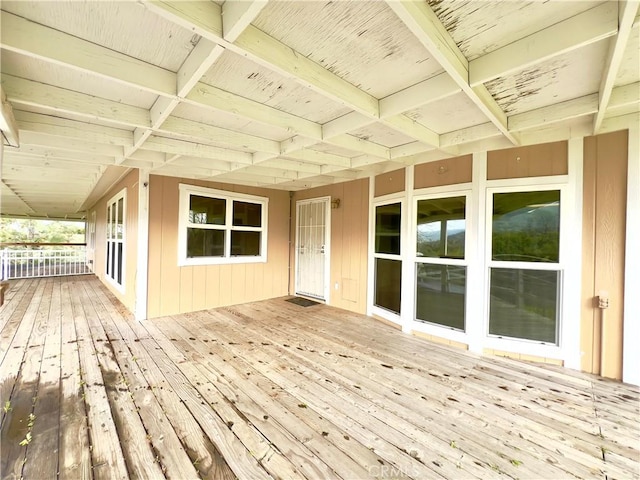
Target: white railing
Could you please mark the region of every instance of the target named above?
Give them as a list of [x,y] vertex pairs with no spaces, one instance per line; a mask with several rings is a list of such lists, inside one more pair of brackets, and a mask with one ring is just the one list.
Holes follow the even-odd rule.
[[92,273],[87,264],[86,253],[86,246],[74,246],[54,249],[19,249],[5,248],[0,251],[1,263],[1,280],[23,278],[44,277],[88,274]]

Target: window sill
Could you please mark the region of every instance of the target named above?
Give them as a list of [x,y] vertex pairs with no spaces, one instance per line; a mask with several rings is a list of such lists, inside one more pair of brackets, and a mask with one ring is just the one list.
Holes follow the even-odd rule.
[[186,266],[216,265],[236,264],[267,263],[267,256],[242,256],[240,257],[219,257],[221,258],[211,257],[191,258],[181,259],[177,262],[179,267]]

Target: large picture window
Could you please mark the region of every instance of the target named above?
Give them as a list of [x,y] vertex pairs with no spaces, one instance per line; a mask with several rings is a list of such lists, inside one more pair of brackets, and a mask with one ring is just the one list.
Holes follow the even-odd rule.
[[124,284],[125,242],[126,222],[125,224],[126,201],[126,189],[124,189],[107,202],[106,221],[107,230],[106,235],[106,275],[109,280],[117,286],[119,290],[124,290]]
[[550,344],[558,344],[561,275],[560,260],[560,205],[561,197],[559,189],[538,191],[494,193],[491,198],[492,209],[489,272],[490,291],[489,306],[489,335],[528,340]]
[[268,198],[259,197],[180,184],[179,248],[178,259],[180,265],[191,265],[225,263],[242,263],[266,261],[266,242]]
[[466,269],[465,256],[466,228],[466,195],[441,198],[425,198],[416,200],[416,299],[415,311],[416,320],[464,331],[465,325]]

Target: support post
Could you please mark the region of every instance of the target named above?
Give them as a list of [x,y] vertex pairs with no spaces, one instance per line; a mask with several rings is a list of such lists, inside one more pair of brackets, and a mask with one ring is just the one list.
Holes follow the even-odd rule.
[[136,281],[135,290],[136,294],[135,307],[135,318],[139,321],[147,318],[148,272],[148,251],[149,229],[149,169],[139,169],[138,199],[138,213],[137,258]]
[[640,251],[638,247],[640,243],[640,184],[640,115],[629,128],[628,139],[627,200],[626,221],[625,258],[624,302],[623,325],[623,369],[622,378],[624,382],[633,384],[640,385],[640,350],[637,344],[637,340],[640,336],[640,302],[638,302],[637,295],[640,290]]

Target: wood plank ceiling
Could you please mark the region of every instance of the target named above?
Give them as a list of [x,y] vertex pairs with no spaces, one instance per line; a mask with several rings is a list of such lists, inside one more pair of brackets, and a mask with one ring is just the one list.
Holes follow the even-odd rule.
[[298,190],[366,176],[417,162],[485,150],[582,136],[633,124],[640,111],[639,1],[499,1],[495,0],[361,1],[140,1],[3,1],[1,5],[1,65],[2,109],[0,123],[5,143],[1,187],[1,215],[67,218],[82,218],[87,207],[130,168],[148,169],[150,173],[290,190]]

